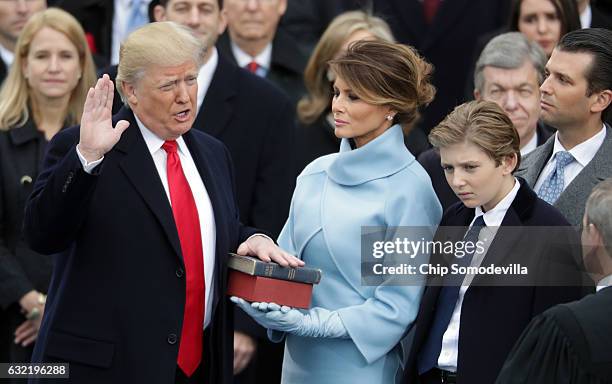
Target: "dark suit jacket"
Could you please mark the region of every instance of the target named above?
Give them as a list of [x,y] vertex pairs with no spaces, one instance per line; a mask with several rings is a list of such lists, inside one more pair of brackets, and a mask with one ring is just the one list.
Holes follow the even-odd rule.
[[595,6],[591,5],[592,14],[592,18],[590,28],[603,28],[612,29],[612,19],[607,15],[601,11]]
[[[112,45],[112,39],[114,8],[114,0],[57,0],[55,6],[63,9],[72,14],[81,24],[86,34],[91,34],[95,44],[96,51],[94,57],[98,56],[108,63],[110,60]],[[101,60],[96,60],[96,64],[98,68],[103,67]]]
[[448,0],[442,2],[431,27],[424,22],[422,0],[373,0],[374,13],[383,15],[390,25],[395,36],[398,41],[415,47],[434,66],[433,83],[438,90],[433,102],[425,109],[422,122],[419,126],[427,133],[457,105],[463,102],[466,77],[472,64],[472,55],[474,44],[478,36],[501,27],[506,22],[508,11],[508,0]]
[[[500,286],[499,277],[489,276],[477,276],[465,293],[461,311],[458,359],[458,384],[489,384],[493,382],[510,350],[531,318],[553,305],[578,299],[582,292],[577,279],[575,287],[523,286]],[[544,262],[547,256],[554,257],[555,261],[576,267],[574,255],[566,249],[551,249],[548,244],[542,241],[534,243],[529,237],[529,231],[519,232],[513,229],[507,230],[503,228],[526,226],[570,226],[557,210],[538,198],[524,181],[520,179],[521,186],[504,219],[481,265],[519,263],[530,262],[530,267],[548,276],[549,265]],[[435,312],[440,286],[429,279],[418,312],[413,343],[405,372],[404,383],[413,383],[417,376],[417,356],[428,336]],[[460,202],[446,210],[435,238],[441,241],[460,241],[465,232],[457,227],[467,227],[473,219],[475,210],[467,208]],[[567,236],[577,236],[572,227],[567,227]],[[439,261],[434,254],[431,260]],[[445,237],[449,233],[453,234],[451,238]]]
[[8,69],[5,62],[1,59],[0,60],[0,85],[2,84],[8,73]]
[[[444,211],[449,207],[459,201],[459,199],[448,184],[443,170],[440,164],[440,156],[438,151],[432,148],[422,153],[417,159],[427,172],[431,178],[434,189]],[[539,121],[536,129],[537,135],[537,145],[539,146],[545,143],[548,138],[553,134],[553,129]]]
[[612,352],[609,347],[612,343],[612,288],[607,287],[578,301],[553,307],[533,320],[513,349],[504,366],[496,384],[529,384],[533,383],[546,384],[566,383],[571,384],[586,384],[609,383],[612,377]]
[[[586,201],[592,190],[598,183],[612,176],[612,128],[606,125],[606,136],[601,146],[591,161],[563,191],[554,205],[566,218],[573,226],[581,226]],[[522,177],[533,187],[536,183],[541,173],[552,154],[555,139],[553,135],[545,143],[529,154],[523,159],[515,175]]]
[[23,214],[26,200],[31,192],[35,179],[39,173],[45,148],[47,143],[42,133],[38,131],[33,121],[29,120],[25,125],[0,132],[0,277],[0,317],[5,324],[0,330],[8,337],[0,346],[0,357],[4,358],[3,362],[18,362],[29,361],[32,348],[24,348],[13,343],[14,331],[25,319],[18,302],[21,297],[33,289],[43,293],[47,293],[52,271],[52,259],[32,251],[26,244],[22,234]]
[[[289,96],[294,106],[305,93],[305,87],[303,83],[303,73],[307,62],[307,58],[301,51],[297,42],[287,33],[283,29],[278,29],[272,42],[272,49],[271,66],[266,76],[266,78],[284,90]],[[231,49],[229,34],[227,31],[217,40],[217,47],[220,53],[231,60],[236,64],[236,60]]]
[[[70,128],[57,134],[50,143],[42,172],[27,203],[24,224],[26,238],[34,250],[47,254],[58,253],[43,322],[33,356],[33,362],[70,362],[70,382],[105,383],[133,382],[174,383],[185,297],[184,264],[171,208],[153,161],[131,111],[123,109],[112,120],[126,119],[131,125],[93,174],[84,172],[76,153],[79,127]],[[206,381],[212,383],[229,383],[232,376],[232,315],[225,295],[227,280],[227,255],[256,230],[241,225],[234,196],[233,171],[229,153],[218,140],[192,129],[183,136],[210,197],[214,213],[216,241],[212,321],[205,331],[203,361],[209,374]]]

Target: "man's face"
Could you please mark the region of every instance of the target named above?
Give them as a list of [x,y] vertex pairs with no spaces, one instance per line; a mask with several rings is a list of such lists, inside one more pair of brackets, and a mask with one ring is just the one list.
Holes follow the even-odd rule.
[[526,144],[534,135],[540,114],[540,94],[537,71],[527,59],[520,68],[512,69],[506,69],[489,66],[485,67],[483,71],[484,80],[483,93],[475,90],[475,98],[495,102],[506,112],[511,119],[519,134],[521,147]]
[[561,131],[567,127],[576,127],[584,125],[589,119],[592,106],[597,97],[596,93],[587,97],[588,83],[585,76],[593,61],[592,55],[588,53],[575,53],[560,51],[555,48],[546,66],[547,78],[541,86],[541,117],[545,122]]
[[13,46],[16,42],[25,24],[33,14],[46,8],[46,0],[0,0],[0,43],[6,46]]
[[230,34],[233,40],[252,41],[271,41],[275,34],[277,26],[281,17],[285,12],[287,4],[286,0],[225,0],[224,7],[227,13],[228,26]]
[[193,31],[205,44],[208,49],[215,45],[218,37],[225,30],[226,24],[225,13],[219,9],[218,0],[170,0],[165,7],[158,5],[154,8],[155,21],[170,21],[190,27]]
[[197,104],[196,104],[198,68],[193,61],[188,61],[180,65],[169,67],[151,66],[145,70],[144,76],[133,84],[124,83],[123,91],[133,112],[143,123],[149,129],[159,137],[165,140],[173,140],[185,133],[191,128],[196,115]]

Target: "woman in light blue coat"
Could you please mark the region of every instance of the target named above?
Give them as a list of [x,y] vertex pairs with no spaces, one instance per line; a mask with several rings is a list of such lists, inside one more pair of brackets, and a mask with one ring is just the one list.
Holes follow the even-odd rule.
[[336,75],[332,105],[335,122],[335,134],[342,139],[339,153],[322,157],[309,164],[298,178],[288,220],[278,240],[280,246],[305,261],[306,265],[323,270],[322,282],[314,288],[311,310],[302,311],[267,303],[248,303],[238,298],[231,298],[269,331],[270,338],[275,341],[286,340],[282,379],[283,383],[393,383],[398,372],[401,357],[399,342],[415,319],[423,289],[422,285],[413,283],[402,285],[383,283],[376,286],[362,285],[361,239],[362,226],[375,226],[384,230],[394,226],[421,226],[435,229],[441,217],[441,208],[427,174],[404,145],[401,125],[412,125],[417,116],[417,108],[432,101],[435,91],[427,79],[432,68],[409,47],[386,42],[365,41],[354,43],[343,57],[330,62],[330,66]]

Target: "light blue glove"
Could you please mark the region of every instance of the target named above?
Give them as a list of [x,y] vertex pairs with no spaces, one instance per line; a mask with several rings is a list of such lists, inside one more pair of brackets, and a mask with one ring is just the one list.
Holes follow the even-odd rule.
[[337,312],[318,307],[305,312],[300,311],[286,306],[280,306],[274,303],[254,302],[250,304],[238,297],[232,296],[231,301],[235,303],[257,322],[265,328],[283,332],[291,333],[298,336],[309,337],[340,338],[348,338],[348,334]]

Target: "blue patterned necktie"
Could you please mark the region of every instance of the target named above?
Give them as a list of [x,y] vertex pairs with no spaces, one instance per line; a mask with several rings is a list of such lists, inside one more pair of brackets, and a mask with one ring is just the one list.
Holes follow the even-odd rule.
[[145,0],[131,0],[131,9],[127,25],[125,37],[136,29],[148,23],[148,16],[145,7]]
[[[419,374],[423,374],[437,366],[437,362],[441,351],[443,336],[448,327],[458,299],[461,286],[465,275],[457,274],[453,275],[447,275],[451,278],[446,280],[444,286],[441,287],[436,306],[434,317],[430,327],[427,339],[417,356],[417,368]],[[482,214],[474,222],[463,238],[464,243],[470,242],[475,244],[478,240],[479,234],[482,228],[486,226]],[[474,251],[467,253],[461,258],[456,258],[456,264],[460,267],[465,267],[470,265],[473,257]]]
[[538,193],[539,197],[547,202],[551,205],[555,203],[564,189],[564,171],[566,166],[575,160],[573,156],[568,151],[560,151],[555,154],[556,165],[554,170],[544,182],[541,187]]

